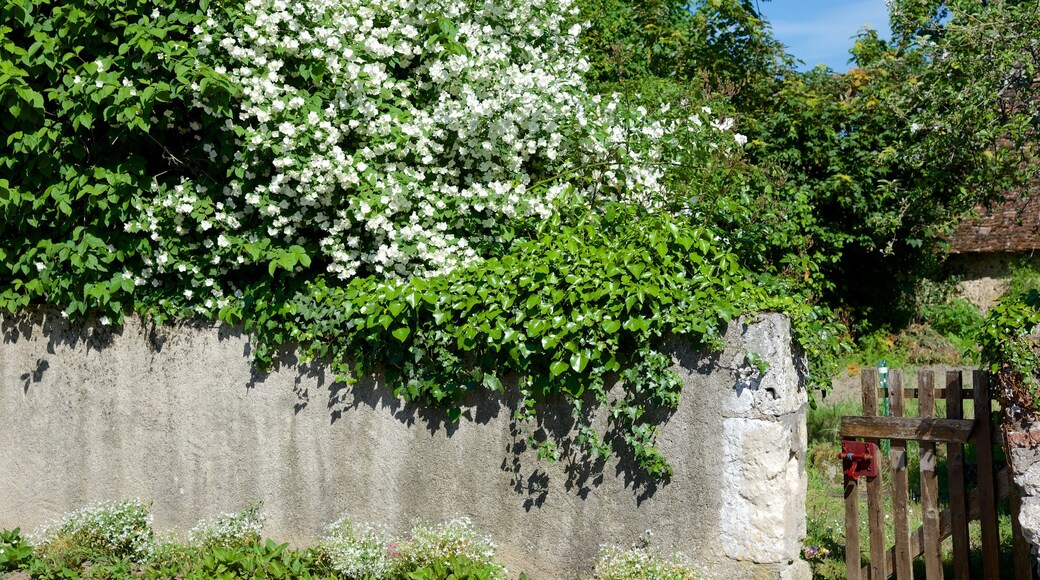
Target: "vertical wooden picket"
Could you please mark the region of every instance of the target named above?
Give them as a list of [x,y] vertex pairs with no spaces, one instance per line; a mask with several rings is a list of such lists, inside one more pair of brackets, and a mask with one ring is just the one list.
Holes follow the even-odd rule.
[[995,473],[993,462],[994,454],[992,436],[993,429],[988,381],[988,375],[981,371],[973,371],[974,410],[976,423],[976,450],[978,486],[981,509],[980,514],[982,538],[983,569],[985,578],[999,578],[999,540],[996,508]]
[[[970,570],[967,501],[964,458],[964,445],[956,443],[948,443],[949,498],[951,511],[954,566],[954,575],[957,580],[969,580],[971,576]],[[947,417],[953,419],[963,419],[962,380],[960,371],[948,371],[946,377]]]
[[851,478],[845,475],[844,480],[845,524],[845,547],[847,576],[848,580],[868,580],[861,576],[861,552],[859,518],[859,483],[857,478]]
[[[927,580],[943,580],[941,549],[940,520],[938,502],[938,480],[936,470],[936,443],[921,441],[919,451],[922,513],[923,549]],[[920,417],[932,417],[934,413],[934,374],[930,371],[920,371],[918,375],[919,413]]]
[[[908,481],[906,449],[906,440],[891,439],[890,458],[892,473],[892,488],[895,552],[894,572],[899,580],[913,580],[912,569],[912,558],[910,552],[910,541],[908,511]],[[894,371],[890,373],[889,386],[892,416],[901,418],[904,414],[904,399],[900,372]]]
[[[883,499],[882,477],[880,475],[866,478],[868,506],[868,521],[870,552],[870,563],[869,567],[871,580],[887,578],[888,573],[886,568]],[[863,410],[864,416],[878,416],[877,371],[875,369],[865,369],[861,375],[862,396]],[[880,444],[880,439],[864,439],[864,441]]]

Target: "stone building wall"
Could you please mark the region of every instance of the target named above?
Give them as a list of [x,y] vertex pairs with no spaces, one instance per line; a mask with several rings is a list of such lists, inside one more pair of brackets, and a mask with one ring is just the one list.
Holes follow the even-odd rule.
[[955,254],[949,257],[946,266],[947,271],[958,278],[957,290],[958,294],[985,311],[992,307],[1001,296],[1008,290],[1013,266],[1027,264],[1036,269],[1040,269],[1040,254],[1016,252],[993,252],[995,253]]

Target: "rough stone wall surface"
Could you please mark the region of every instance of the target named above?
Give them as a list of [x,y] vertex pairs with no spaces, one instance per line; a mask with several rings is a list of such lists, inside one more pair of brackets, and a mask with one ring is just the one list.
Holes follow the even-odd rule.
[[1019,520],[1025,538],[1030,544],[1034,557],[1040,559],[1040,425],[1032,424],[1021,424],[1008,432],[1008,445],[1010,453],[1010,464],[1015,482],[1019,487],[1021,495],[1021,505],[1019,513]]
[[[122,329],[72,326],[47,311],[0,319],[0,528],[32,529],[91,502],[137,497],[151,501],[157,529],[187,530],[199,520],[239,509],[253,499],[263,499],[268,536],[305,544],[343,514],[403,533],[419,518],[434,522],[465,515],[499,544],[499,556],[514,572],[525,571],[532,579],[587,577],[601,544],[631,545],[650,529],[655,546],[681,551],[718,578],[810,578],[807,564],[799,559],[805,528],[805,391],[800,358],[791,349],[789,321],[776,314],[731,323],[722,353],[696,352],[677,339],[669,345],[675,369],[685,384],[680,407],[662,420],[658,444],[675,469],[675,477],[660,486],[647,481],[624,458],[593,466],[565,446],[563,461],[548,465],[525,446],[523,428],[511,420],[513,400],[483,397],[464,407],[462,422],[452,425],[441,413],[401,403],[377,375],[360,377],[354,386],[335,383],[322,364],[298,364],[288,356],[273,373],[260,374],[250,369],[248,335],[220,324],[153,328],[130,316]],[[546,427],[557,433],[569,432],[569,409],[550,407]],[[763,376],[748,359],[750,352],[769,366]]]
[[1012,252],[983,253],[955,254],[948,259],[947,267],[951,274],[958,276],[960,280],[957,285],[957,294],[987,312],[1009,288],[1013,265],[1025,263],[1034,268],[1040,268],[1040,256],[1030,252],[1026,253]]

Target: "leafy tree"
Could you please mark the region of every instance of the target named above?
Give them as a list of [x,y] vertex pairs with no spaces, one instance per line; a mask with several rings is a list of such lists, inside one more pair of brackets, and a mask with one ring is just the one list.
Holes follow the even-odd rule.
[[[851,97],[866,107],[873,107],[884,124],[877,128],[878,142],[865,149],[873,155],[875,176],[862,181],[875,189],[872,198],[882,204],[874,215],[884,216],[882,238],[852,245],[847,253],[848,265],[839,275],[849,283],[840,291],[877,322],[890,313],[908,313],[908,294],[922,276],[928,275],[944,236],[956,221],[978,203],[997,200],[1004,190],[1023,187],[1036,172],[1035,154],[1038,103],[1036,91],[1040,16],[1035,2],[921,2],[917,0],[893,3],[893,41],[886,43],[869,31],[861,35],[852,51],[859,67],[843,78],[866,77]],[[900,282],[882,302],[873,293],[857,296],[853,289],[870,287],[860,272],[903,272],[893,277]]]
[[933,2],[909,0],[894,3],[894,40],[886,42],[870,29],[860,34],[851,50],[857,68],[841,75],[825,68],[799,73],[758,13],[747,2],[645,3],[617,1],[582,3],[587,15],[595,21],[584,43],[593,64],[589,74],[601,89],[662,94],[661,84],[682,87],[673,94],[699,91],[725,98],[740,131],[750,138],[736,181],[700,192],[698,181],[679,178],[673,180],[697,203],[708,223],[719,231],[755,271],[783,279],[848,316],[860,328],[883,324],[902,324],[913,314],[911,297],[918,281],[936,270],[943,236],[959,216],[1006,188],[1021,182],[1037,120],[1035,97],[1038,11],[1035,2]]
[[792,62],[771,34],[768,26],[749,0],[698,0],[692,3],[673,0],[634,1],[630,0],[578,0],[580,17],[589,24],[581,38],[582,48],[591,66],[586,76],[592,88],[607,92],[639,85],[652,79],[670,81],[689,89],[694,88],[746,99],[745,93],[759,91],[764,80]]

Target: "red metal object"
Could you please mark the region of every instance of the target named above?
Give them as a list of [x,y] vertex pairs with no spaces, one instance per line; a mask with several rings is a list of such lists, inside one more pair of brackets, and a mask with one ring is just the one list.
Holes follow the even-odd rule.
[[877,444],[857,441],[842,440],[842,452],[839,456],[843,461],[843,473],[852,480],[861,477],[875,477],[879,475],[878,464],[879,450]]

